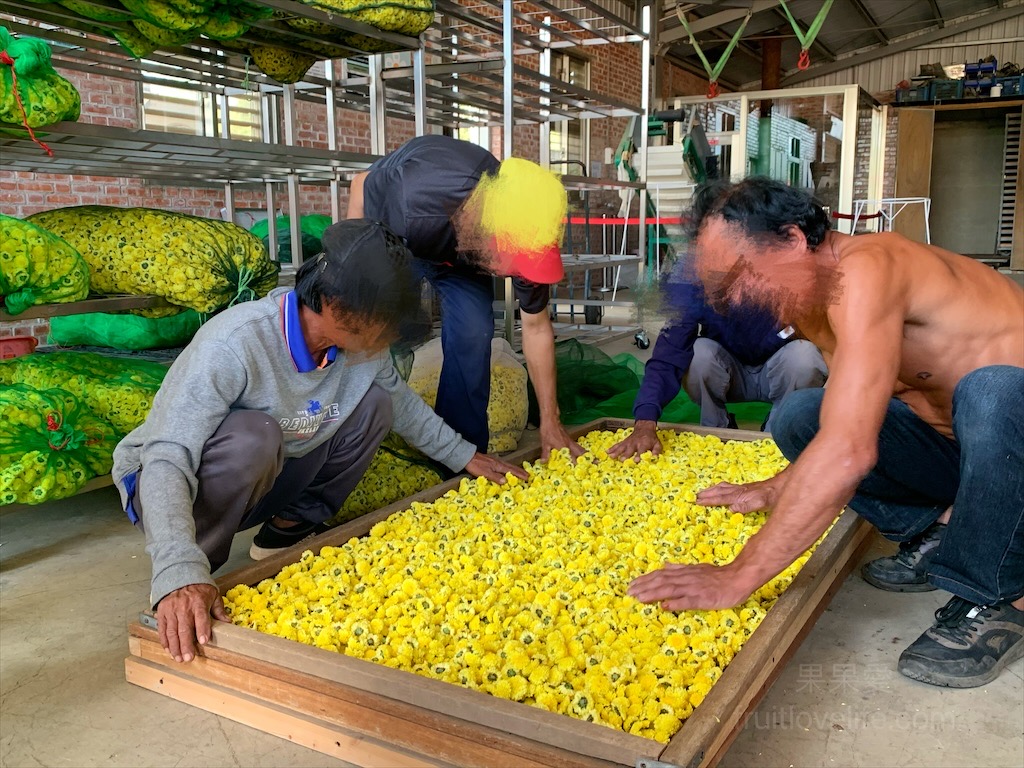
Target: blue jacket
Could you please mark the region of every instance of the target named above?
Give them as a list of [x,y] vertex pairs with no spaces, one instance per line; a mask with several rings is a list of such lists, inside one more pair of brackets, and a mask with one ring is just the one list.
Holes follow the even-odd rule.
[[707,303],[702,286],[696,279],[677,278],[666,287],[668,310],[676,314],[663,328],[658,337],[652,356],[646,365],[644,378],[634,403],[634,418],[638,420],[657,420],[668,403],[679,394],[682,383],[694,356],[694,343],[698,337],[708,338],[721,344],[744,365],[755,366],[762,365],[783,346],[796,336],[784,339],[778,335],[787,324],[778,322],[768,311],[755,307],[731,307],[727,316],[719,313]]

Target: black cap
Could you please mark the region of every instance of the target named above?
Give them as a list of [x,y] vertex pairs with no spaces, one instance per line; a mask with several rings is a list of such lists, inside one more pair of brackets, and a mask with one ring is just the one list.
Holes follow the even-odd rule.
[[303,263],[296,277],[296,289],[301,300],[317,312],[321,311],[321,301],[332,304],[338,311],[387,323],[401,339],[421,338],[430,325],[420,298],[420,279],[414,268],[413,256],[400,238],[381,222],[364,219],[349,219],[333,224],[324,230],[322,241],[323,252],[314,259]]
[[[324,254],[332,262],[340,266],[352,258],[366,257],[378,266],[386,268],[392,262],[408,263],[412,256],[400,238],[381,222],[367,219],[346,219],[331,225],[324,230],[321,240]],[[390,254],[390,258],[382,258],[385,254]]]

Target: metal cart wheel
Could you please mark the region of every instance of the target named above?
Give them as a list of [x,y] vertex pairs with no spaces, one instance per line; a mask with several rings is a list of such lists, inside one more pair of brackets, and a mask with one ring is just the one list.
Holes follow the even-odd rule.
[[634,336],[634,342],[637,347],[642,350],[646,350],[650,347],[651,343],[645,330],[641,329]]
[[600,324],[603,316],[603,307],[599,305],[586,305],[584,308],[584,319],[586,324],[591,325],[596,325]]

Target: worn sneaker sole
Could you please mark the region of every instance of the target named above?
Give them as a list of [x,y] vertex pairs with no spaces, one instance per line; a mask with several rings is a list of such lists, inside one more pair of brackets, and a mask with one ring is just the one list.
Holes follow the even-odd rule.
[[936,686],[965,689],[983,686],[995,680],[1006,666],[1024,657],[1024,639],[1022,639],[996,662],[992,668],[981,674],[972,676],[963,676],[943,675],[935,670],[934,663],[930,660],[914,656],[909,658],[900,657],[897,667],[898,671],[906,677],[925,683]]
[[303,543],[322,533],[319,529],[310,532],[307,536],[283,546],[273,547],[262,547],[253,542],[249,551],[249,555],[251,559],[257,561],[262,560],[285,550]]
[[864,581],[873,586],[883,591],[909,593],[934,591],[938,588],[928,582],[916,583],[898,583],[883,581],[874,577],[868,569],[868,563],[861,570],[861,575]]

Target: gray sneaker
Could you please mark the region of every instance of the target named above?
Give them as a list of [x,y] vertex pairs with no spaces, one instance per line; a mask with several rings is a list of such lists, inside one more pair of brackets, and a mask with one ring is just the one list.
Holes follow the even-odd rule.
[[1005,602],[990,606],[978,605],[955,595],[945,606],[937,610],[935,623],[901,654],[897,671],[908,677],[933,685],[957,688],[968,688],[984,685],[995,679],[1004,667],[1024,656],[1024,612]]
[[947,525],[936,523],[916,538],[900,544],[899,552],[894,556],[879,558],[863,565],[861,573],[865,581],[879,589],[897,592],[919,592],[932,591],[937,589],[927,581],[927,568],[934,557]]

